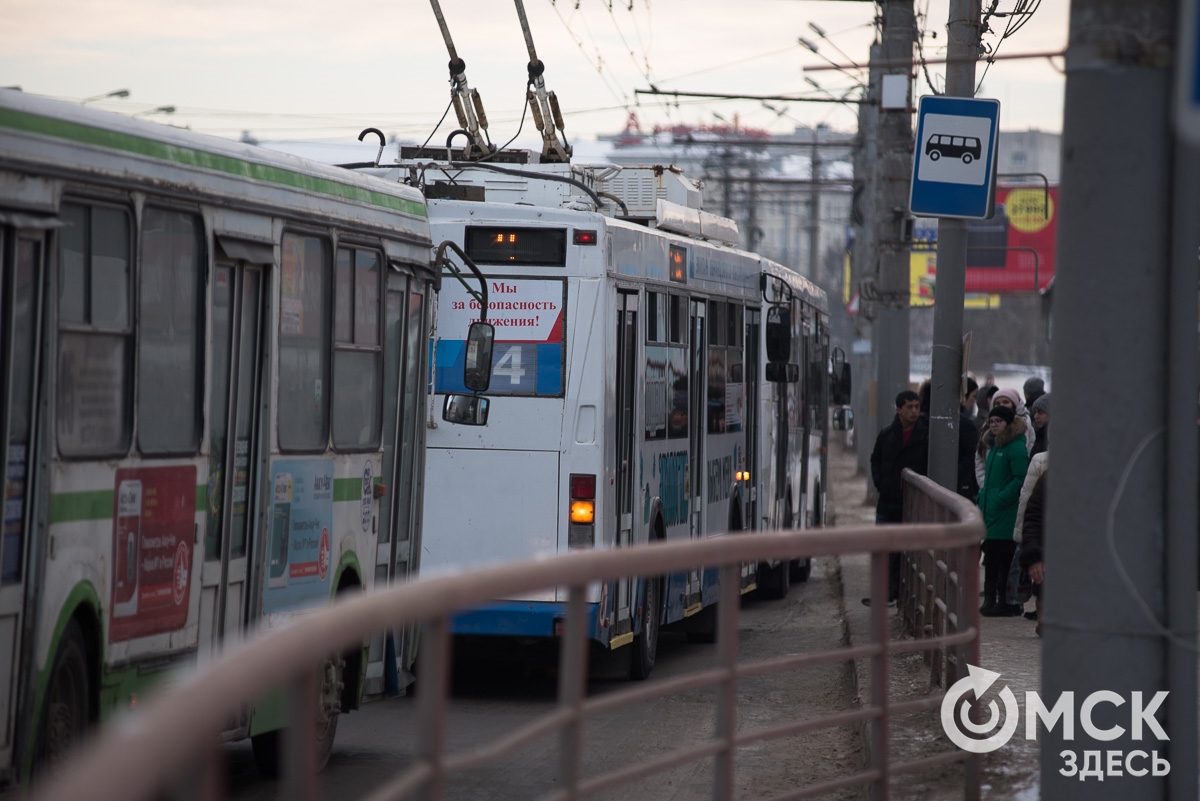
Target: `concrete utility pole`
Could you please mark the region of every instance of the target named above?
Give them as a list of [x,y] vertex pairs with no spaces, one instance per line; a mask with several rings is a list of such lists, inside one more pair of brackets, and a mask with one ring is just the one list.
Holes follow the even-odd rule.
[[[891,423],[895,415],[894,399],[897,393],[909,387],[910,335],[909,330],[910,260],[909,244],[902,235],[908,208],[912,166],[912,118],[909,109],[878,109],[878,154],[880,166],[877,184],[878,201],[875,212],[879,261],[875,284],[878,314],[874,328],[878,370],[877,393],[877,419],[880,428]],[[880,71],[908,76],[911,72],[916,29],[913,0],[886,0],[883,6],[882,60],[889,64],[907,63],[905,67],[892,66]]]
[[819,274],[820,238],[820,163],[818,149],[818,131],[815,126],[810,129],[812,140],[810,160],[810,180],[809,251],[809,279],[824,285],[823,277]]
[[[1115,692],[1121,700],[1096,705],[1088,728],[1076,725],[1073,740],[1065,740],[1061,724],[1042,736],[1041,797],[1061,799],[1197,799],[1196,654],[1197,520],[1196,319],[1198,191],[1196,152],[1172,146],[1171,103],[1176,14],[1172,0],[1072,0],[1064,113],[1063,162],[1052,354],[1054,367],[1054,464],[1048,498],[1042,700],[1048,705],[1073,691],[1076,711],[1093,691]],[[1171,763],[1168,775],[1063,776],[1062,750],[1073,752],[1082,771],[1087,754],[1156,752]],[[1146,706],[1162,690],[1171,693],[1157,714],[1171,740],[1165,742],[1143,726],[1137,741],[1131,730],[1132,692],[1140,692]],[[1122,732],[1114,739],[1096,737],[1097,731]]]
[[[881,45],[873,44],[870,49],[868,88],[863,99],[876,101],[860,105],[854,165],[853,215],[855,238],[851,261],[851,297],[867,276],[875,277],[878,265],[878,252],[875,226],[878,100],[879,70],[873,65],[881,59]],[[872,342],[872,351],[853,355],[853,391],[852,404],[858,415],[856,426],[857,461],[859,472],[867,474],[868,499],[875,500],[875,489],[869,477],[869,459],[879,428],[874,385],[877,378],[875,327],[865,311],[872,306],[860,296],[859,304],[860,312],[853,318],[856,338]]]
[[[940,485],[953,491],[957,489],[957,472],[960,408],[962,396],[962,359],[963,313],[967,240],[966,220],[938,218],[937,270],[932,357],[930,431],[928,476]],[[980,28],[980,0],[950,0],[948,25],[948,44],[945,95],[972,98],[975,93],[975,59],[979,54]]]

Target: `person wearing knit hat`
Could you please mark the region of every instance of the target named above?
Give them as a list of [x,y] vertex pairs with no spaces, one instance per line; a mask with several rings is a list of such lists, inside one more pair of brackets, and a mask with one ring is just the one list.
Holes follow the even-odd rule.
[[1048,426],[1050,415],[1050,406],[1051,396],[1048,392],[1035,399],[1031,407],[1033,424],[1035,432],[1035,440],[1030,452],[1030,457],[1048,451]]
[[985,616],[1009,616],[1020,610],[1008,604],[1005,595],[1006,580],[1016,547],[1013,535],[1021,488],[1028,466],[1028,453],[1024,445],[1025,419],[1017,414],[1015,409],[1004,403],[994,403],[988,419],[988,433],[980,439],[988,440],[984,479],[977,500],[986,528],[986,537],[982,548],[984,556],[984,603],[979,612]]
[[1041,396],[1045,393],[1044,382],[1042,378],[1038,377],[1031,377],[1025,381],[1023,388],[1025,404],[1029,407]]
[[1012,423],[1016,416],[1014,410],[1010,407],[1002,405],[996,405],[991,411],[989,415],[989,425],[991,422],[992,418],[998,418],[1006,423]]
[[[997,406],[1007,406],[1013,409],[1016,417],[1024,420],[1025,426],[1025,442],[1027,456],[1032,450],[1035,438],[1034,427],[1030,414],[1022,401],[1021,396],[1015,389],[1002,389],[995,392],[992,396],[989,411]],[[985,418],[981,427],[975,460],[975,470],[977,485],[982,486],[984,480],[987,450],[990,446],[986,434],[991,430]]]

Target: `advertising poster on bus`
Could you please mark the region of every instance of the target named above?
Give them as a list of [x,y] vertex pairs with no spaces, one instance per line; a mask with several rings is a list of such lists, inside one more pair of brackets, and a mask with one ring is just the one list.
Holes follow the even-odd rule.
[[315,599],[323,602],[328,598],[332,572],[333,502],[333,461],[326,459],[284,460],[274,462],[272,467],[271,496],[272,500],[263,609],[268,613],[286,611],[312,605]]
[[116,473],[109,641],[118,642],[180,630],[187,622],[192,572],[192,559],[196,506],[196,466],[119,469]]
[[[563,393],[565,283],[557,279],[489,278],[487,322],[495,327],[492,377],[488,395],[555,396]],[[460,283],[446,280],[439,294],[435,367],[435,391],[441,393],[467,392],[463,382],[465,342],[470,323],[480,320],[480,305]]]

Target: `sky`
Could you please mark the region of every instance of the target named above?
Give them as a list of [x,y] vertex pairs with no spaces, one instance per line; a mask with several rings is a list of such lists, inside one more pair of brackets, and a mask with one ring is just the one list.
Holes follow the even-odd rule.
[[[95,99],[89,105],[236,139],[246,130],[259,140],[352,141],[364,127],[376,127],[403,141],[421,142],[433,133],[449,102],[448,54],[428,0],[358,0],[352,4],[317,0],[5,0],[0,15],[0,85],[73,102],[121,89],[130,91],[126,99]],[[546,64],[545,85],[560,98],[568,139],[590,139],[624,130],[632,112],[642,127],[733,123],[777,133],[820,123],[845,132],[856,129],[856,108],[839,103],[763,103],[638,96],[634,90],[650,88],[693,92],[843,96],[866,72],[804,71],[830,62],[865,64],[874,29],[875,3],[811,0],[524,0],[538,57]],[[444,16],[471,86],[481,93],[493,143],[533,144],[539,140],[530,118],[520,132],[528,56],[514,4],[500,0],[440,0]],[[1061,131],[1063,92],[1062,59],[996,60],[983,79],[979,94],[1001,101],[1001,129]],[[999,45],[999,53],[1061,52],[1067,41],[1068,0],[1043,0],[1026,26]],[[944,56],[948,0],[916,0],[925,57]],[[983,41],[994,49],[1007,18],[996,17]],[[441,143],[457,125],[452,110],[432,140]],[[944,65],[929,65],[929,73],[940,88]],[[800,36],[818,46],[816,55],[797,43]],[[914,87],[917,96],[929,92],[922,75]],[[998,11],[1010,11],[1017,0],[1001,0]],[[154,111],[163,106],[175,106],[173,115]]]

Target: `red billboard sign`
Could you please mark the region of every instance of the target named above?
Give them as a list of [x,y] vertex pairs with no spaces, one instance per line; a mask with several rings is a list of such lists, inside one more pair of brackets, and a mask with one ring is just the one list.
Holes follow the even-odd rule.
[[990,293],[999,294],[1028,293],[1045,289],[1055,272],[1058,200],[1058,186],[1050,187],[1048,195],[1042,186],[998,187],[996,194],[996,210],[993,219],[968,221],[967,264],[964,289],[968,293]]

